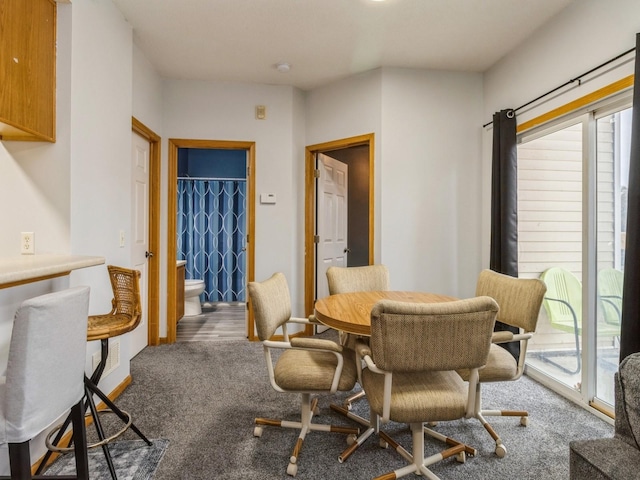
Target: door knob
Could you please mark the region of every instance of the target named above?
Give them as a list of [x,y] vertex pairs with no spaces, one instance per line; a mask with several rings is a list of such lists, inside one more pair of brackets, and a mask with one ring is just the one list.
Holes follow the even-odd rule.
[[148,258],[149,258],[153,257],[153,253],[148,251],[145,252],[145,257]]

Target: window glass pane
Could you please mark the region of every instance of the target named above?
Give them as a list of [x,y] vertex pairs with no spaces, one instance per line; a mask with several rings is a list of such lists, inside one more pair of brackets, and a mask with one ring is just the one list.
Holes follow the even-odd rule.
[[596,397],[610,405],[614,405],[614,374],[617,370],[619,358],[619,344],[622,298],[622,281],[624,266],[627,194],[628,180],[631,118],[631,108],[598,119],[596,125],[597,147],[597,252],[596,307],[597,317],[596,340],[597,348]]
[[527,364],[542,371],[559,381],[575,389],[580,390],[581,366],[580,359],[582,318],[581,314],[582,243],[582,202],[583,128],[582,123],[577,123],[518,146],[518,210],[519,276],[525,278],[543,278],[548,286],[548,293],[541,310],[536,333],[530,342],[527,357]]

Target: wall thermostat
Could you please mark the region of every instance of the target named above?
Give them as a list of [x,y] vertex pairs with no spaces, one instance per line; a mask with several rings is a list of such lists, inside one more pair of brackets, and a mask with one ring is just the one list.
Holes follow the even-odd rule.
[[261,193],[260,196],[260,203],[276,203],[276,194],[274,193]]
[[260,203],[263,204],[275,204],[276,202],[276,194],[272,193],[264,193],[260,194]]

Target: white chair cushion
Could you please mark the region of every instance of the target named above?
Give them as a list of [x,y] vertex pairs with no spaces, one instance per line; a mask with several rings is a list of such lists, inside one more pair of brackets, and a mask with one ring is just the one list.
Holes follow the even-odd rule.
[[6,380],[0,392],[3,427],[0,437],[4,443],[19,443],[30,440],[52,424],[82,398],[84,391],[84,368],[86,360],[86,346],[89,287],[78,287],[41,296],[25,301],[16,312],[10,346]]

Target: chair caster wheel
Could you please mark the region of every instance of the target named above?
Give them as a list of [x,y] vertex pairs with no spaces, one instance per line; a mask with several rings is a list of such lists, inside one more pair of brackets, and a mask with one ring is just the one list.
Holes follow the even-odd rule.
[[529,423],[529,417],[527,416],[523,416],[522,418],[521,416],[520,423],[521,425],[527,427]]
[[438,422],[427,422],[426,425],[427,427],[432,428],[436,427],[438,424]]
[[313,414],[315,415],[319,415],[320,413],[320,408],[316,406],[313,410]]
[[495,451],[496,455],[500,458],[503,458],[506,454],[506,448],[504,445],[500,444],[501,445],[497,445]]
[[263,427],[259,426],[256,426],[254,429],[254,436],[257,437],[261,437],[261,436],[263,432]]
[[290,463],[287,468],[287,474],[291,476],[295,476],[297,473],[297,468],[298,470],[297,464],[291,463]]
[[349,434],[347,437],[346,442],[348,446],[350,446],[357,442],[357,435],[353,434]]
[[349,411],[353,410],[352,409],[352,403],[348,402],[345,402],[343,405],[343,407]]
[[388,447],[388,443],[382,439],[380,439],[379,442],[379,446],[384,449],[387,449]]
[[459,463],[465,463],[466,461],[466,453],[464,450],[456,455],[456,461]]

